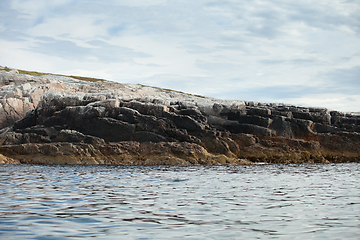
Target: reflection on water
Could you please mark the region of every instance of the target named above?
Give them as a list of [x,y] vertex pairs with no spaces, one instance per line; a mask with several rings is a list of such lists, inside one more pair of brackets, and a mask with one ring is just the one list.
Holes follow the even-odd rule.
[[276,238],[285,239],[357,239],[360,234],[360,164],[293,165],[222,166],[218,167],[129,167],[107,166],[47,166],[25,165],[0,165],[0,239],[76,239],[94,237],[101,239],[162,239],[177,238],[200,239],[219,239],[223,238],[236,239]]

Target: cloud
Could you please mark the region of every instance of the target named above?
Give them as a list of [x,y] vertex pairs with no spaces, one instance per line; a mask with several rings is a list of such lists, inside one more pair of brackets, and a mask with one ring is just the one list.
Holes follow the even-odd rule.
[[27,50],[40,53],[47,55],[56,56],[66,59],[81,61],[99,61],[104,63],[113,62],[133,62],[134,58],[138,58],[149,57],[150,55],[144,53],[133,51],[132,49],[124,47],[112,45],[100,40],[94,40],[86,42],[91,46],[89,47],[83,47],[79,46],[75,43],[70,41],[58,40],[50,38],[41,38],[42,41],[35,42],[35,45]]
[[349,5],[345,2],[329,1],[331,2],[324,1],[314,5],[304,1],[300,2],[291,2],[288,6],[296,10],[291,13],[289,20],[301,21],[312,27],[329,30],[333,30],[342,26],[346,26],[352,29],[356,32],[360,31],[359,30],[359,22],[360,18],[358,17],[359,5]]
[[64,6],[71,6],[72,0],[54,0],[50,1],[44,0],[11,0],[10,3],[11,9],[17,9],[15,10],[22,14],[22,18],[27,19],[31,21],[36,21],[39,16],[49,16],[60,8]]
[[359,94],[360,86],[360,66],[350,68],[346,69],[335,69],[324,74],[323,75],[323,79],[327,79],[328,83],[327,88],[327,93],[342,93],[345,95],[354,95]]
[[[67,74],[81,74],[113,80],[140,83],[222,98],[261,101],[288,101],[292,103],[307,104],[311,102],[328,104],[321,100],[333,96],[329,104],[345,107],[341,102],[347,102],[355,108],[354,99],[358,99],[360,56],[360,3],[356,1],[339,1],[335,0],[319,1],[256,0],[252,1],[238,0],[199,0],[195,1],[183,0],[110,0],[106,1],[84,0],[56,0],[52,1],[38,0],[11,0],[0,2],[0,44],[5,47],[0,48],[0,64],[5,65],[13,63],[15,67],[23,66],[28,69],[48,72],[63,72]],[[29,69],[34,66],[42,69]]]
[[[106,4],[123,6],[138,7],[146,7],[150,6],[163,4],[167,2],[167,0],[107,0],[106,3]],[[91,0],[90,2],[94,3],[99,2],[96,0]]]
[[22,31],[23,27],[21,26],[29,26],[28,22],[24,19],[23,19],[21,14],[17,11],[13,9],[11,9],[9,1],[0,1],[0,39],[5,39],[9,41],[19,41],[23,40],[28,36]]

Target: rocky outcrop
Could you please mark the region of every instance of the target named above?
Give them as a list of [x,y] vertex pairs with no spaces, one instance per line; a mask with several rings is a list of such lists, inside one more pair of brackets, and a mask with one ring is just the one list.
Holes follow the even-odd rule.
[[5,158],[22,163],[61,164],[83,164],[146,165],[169,164],[174,165],[205,164],[251,164],[260,162],[275,163],[316,163],[360,161],[360,116],[342,113],[324,108],[308,108],[283,104],[273,104],[242,101],[229,101],[190,95],[183,93],[138,85],[107,82],[86,82],[64,77],[52,76],[43,76],[37,77],[15,73],[1,72],[2,92],[0,99],[3,103],[0,112],[1,120],[0,151]]

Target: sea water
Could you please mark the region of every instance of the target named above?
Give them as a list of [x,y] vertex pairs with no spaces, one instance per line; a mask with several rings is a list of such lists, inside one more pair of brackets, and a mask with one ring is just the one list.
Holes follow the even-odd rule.
[[199,166],[153,166],[149,167],[113,166],[79,166],[61,165],[51,166],[29,165],[0,165],[0,239],[82,239],[86,238],[107,239],[276,239],[360,239],[360,163],[343,164],[264,165],[240,166],[215,166],[211,167]]

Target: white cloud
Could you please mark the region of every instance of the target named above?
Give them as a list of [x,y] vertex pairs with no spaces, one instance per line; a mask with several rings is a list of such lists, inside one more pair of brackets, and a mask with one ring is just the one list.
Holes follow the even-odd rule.
[[[62,72],[66,74],[81,74],[120,81],[136,82],[222,98],[262,101],[288,101],[292,103],[310,104],[312,102],[329,106],[343,107],[347,111],[349,106],[358,111],[359,107],[352,99],[357,99],[360,94],[353,91],[359,89],[357,74],[360,63],[360,3],[355,1],[321,0],[317,1],[257,0],[253,1],[237,0],[219,1],[203,0],[194,1],[182,0],[136,0],[106,1],[84,0],[54,1],[36,0],[30,1],[18,0],[0,3],[0,43],[8,49],[0,49],[0,64],[16,67],[49,72]],[[333,97],[331,101],[325,101],[331,93]]]
[[12,9],[16,9],[22,16],[23,18],[31,20],[37,19],[37,18],[50,12],[54,9],[60,6],[68,4],[72,2],[72,0],[50,0],[52,1],[44,0],[10,0],[10,5]]
[[95,39],[100,36],[106,36],[107,32],[102,25],[95,24],[96,16],[82,15],[78,15],[74,16],[70,16],[65,18],[61,17],[46,19],[43,23],[39,24],[34,27],[29,29],[27,33],[32,36],[44,36],[57,38],[68,39]]
[[[112,5],[128,6],[135,7],[144,7],[156,5],[163,4],[167,2],[167,0],[108,0],[105,2],[104,3]],[[92,1],[95,2],[97,1]]]
[[354,112],[360,109],[360,96],[356,94],[356,95],[335,94],[331,93],[333,94],[322,94],[310,95],[306,95],[300,98],[286,99],[283,100],[285,101],[290,100],[295,103],[305,106],[322,107],[326,106],[328,109],[347,112]]

